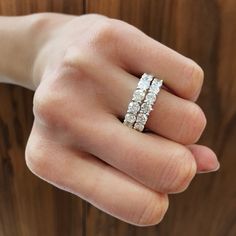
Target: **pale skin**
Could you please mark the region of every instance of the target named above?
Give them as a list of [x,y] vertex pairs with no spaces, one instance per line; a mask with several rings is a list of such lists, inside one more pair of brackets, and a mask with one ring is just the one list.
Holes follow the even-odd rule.
[[[206,124],[206,119],[202,110],[195,102],[200,93],[203,82],[203,71],[195,62],[166,47],[127,23],[95,14],[91,15],[77,16],[47,13],[18,17],[0,17],[0,82],[20,85],[35,91],[33,110],[35,118],[31,133],[26,148],[26,164],[33,173],[50,183],[62,189],[73,193],[113,216],[135,225],[144,226],[157,224],[162,220],[168,207],[168,194],[183,192],[197,173],[211,172],[219,169],[219,163],[213,151],[205,146],[195,144],[201,136]],[[161,90],[147,123],[148,132],[142,133],[126,127],[122,123],[129,102],[143,72],[151,73],[163,79],[166,88]]]

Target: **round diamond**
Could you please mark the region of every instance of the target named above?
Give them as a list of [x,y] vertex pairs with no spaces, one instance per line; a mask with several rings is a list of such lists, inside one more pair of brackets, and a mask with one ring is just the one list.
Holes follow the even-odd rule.
[[144,113],[149,113],[152,109],[151,105],[147,103],[143,103],[141,107],[141,112]]
[[138,84],[137,88],[143,89],[144,90],[148,89],[150,85],[150,81],[141,79]]
[[139,102],[140,102],[144,99],[145,95],[144,91],[140,90],[136,90],[133,95],[133,100]]
[[139,131],[143,131],[144,127],[144,125],[140,123],[135,123],[134,128],[135,129]]
[[139,112],[140,106],[138,102],[131,102],[128,107],[128,112],[130,112],[134,114],[137,114],[138,110]]
[[150,87],[149,92],[155,93],[155,94],[159,93],[160,89],[160,86],[156,84],[152,84]]
[[152,83],[154,85],[158,85],[156,86],[161,87],[163,83],[163,80],[160,80],[155,78]]
[[125,120],[125,121],[130,123],[133,124],[135,122],[136,118],[136,116],[132,114],[128,113],[127,115],[126,113]]
[[145,114],[141,113],[139,113],[137,117],[137,120],[136,121],[142,124],[145,124],[147,121],[147,116]]
[[162,80],[154,79],[150,87],[149,91],[154,93],[155,94],[159,93],[160,89],[162,85],[163,80],[162,82]]
[[145,98],[145,101],[150,104],[153,104],[154,103],[156,99],[156,95],[153,93],[148,93]]
[[133,123],[131,123],[125,120],[124,123],[125,125],[131,128],[133,127]]
[[153,80],[154,76],[149,74],[144,73],[141,78],[141,80],[147,81],[150,82]]

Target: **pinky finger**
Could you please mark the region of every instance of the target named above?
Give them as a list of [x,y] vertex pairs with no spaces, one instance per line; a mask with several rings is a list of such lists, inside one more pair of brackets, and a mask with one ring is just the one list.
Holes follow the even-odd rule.
[[85,152],[69,150],[59,144],[44,140],[34,139],[32,133],[26,148],[26,162],[31,171],[38,176],[48,182],[62,189],[73,193],[91,203],[91,204],[117,218],[129,223],[140,226],[145,226],[158,224],[162,219],[168,207],[168,198],[166,194],[158,193],[146,187],[120,171],[103,162],[90,154]]

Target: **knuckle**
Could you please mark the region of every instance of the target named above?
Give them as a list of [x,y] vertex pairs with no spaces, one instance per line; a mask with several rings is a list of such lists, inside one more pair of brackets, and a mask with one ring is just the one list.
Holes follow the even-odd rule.
[[99,47],[103,48],[104,51],[104,47],[105,45],[107,49],[108,44],[112,48],[118,43],[116,42],[120,42],[122,37],[122,33],[126,27],[126,25],[124,22],[114,19],[106,18],[101,20],[95,25],[90,42],[93,45],[91,46]]
[[200,107],[196,104],[194,104],[194,107],[192,111],[192,125],[193,139],[191,143],[195,143],[200,137],[202,133],[205,128],[207,121],[205,115]]
[[52,123],[51,121],[54,116],[53,112],[52,114],[53,103],[51,95],[46,93],[42,94],[37,90],[34,96],[33,101],[33,110],[35,117],[41,118],[39,119],[45,123],[49,123],[48,122]]
[[48,170],[50,167],[50,163],[48,160],[47,156],[48,156],[46,152],[45,154],[45,146],[39,141],[32,141],[32,139],[30,138],[26,146],[25,153],[25,158],[27,167],[29,168],[31,172],[40,177],[46,177]]
[[[26,145],[25,154],[25,159],[26,165],[31,172],[40,178],[56,186],[66,190],[70,191],[70,186],[69,188],[67,182],[65,178],[60,178],[66,174],[65,168],[60,167],[66,162],[63,158],[63,149],[60,149],[60,147],[52,146],[54,145],[50,141],[38,136],[37,134],[31,135]],[[61,160],[58,156],[62,157]]]
[[66,49],[65,54],[63,60],[63,67],[67,69],[67,70],[76,71],[77,77],[82,78],[86,75],[86,72],[87,68],[91,68],[91,60],[89,52],[88,54],[89,49],[85,47],[81,49],[78,49],[76,45],[71,45],[73,46],[70,46]]
[[64,119],[63,118],[63,113],[60,112],[61,108],[63,107],[64,103],[60,97],[59,93],[52,92],[54,91],[50,89],[38,89],[35,93],[33,100],[33,111],[34,115],[40,122],[49,127],[57,127],[61,125]]
[[183,119],[182,120],[182,125],[179,127],[183,130],[180,130],[179,135],[180,133],[180,137],[179,139],[185,144],[191,144],[197,142],[201,135],[206,125],[206,118],[202,110],[197,104],[190,102],[189,103],[188,108],[185,110],[186,112]]
[[158,194],[158,197],[156,193],[154,196],[153,194],[151,200],[150,198],[143,204],[143,208],[140,212],[136,218],[135,223],[137,225],[142,226],[155,225],[161,222],[168,208],[169,203],[167,195],[163,194]]
[[100,20],[98,24],[97,23],[95,30],[94,28],[93,41],[95,43],[106,43],[109,39],[109,41],[114,38],[113,37],[115,32],[114,25],[114,21],[111,19],[104,19]]
[[186,150],[182,151],[182,154],[175,157],[176,160],[178,160],[177,165],[176,163],[175,170],[176,170],[174,175],[172,175],[173,180],[171,184],[169,189],[169,193],[176,193],[183,192],[189,185],[194,176],[195,176],[197,168],[196,165],[194,158],[191,153],[188,149],[184,149]]
[[187,83],[186,84],[187,87],[185,97],[190,99],[191,100],[195,101],[200,93],[204,78],[204,73],[201,67],[195,62],[190,59],[187,60],[189,60],[188,63],[185,64],[183,68],[183,74],[186,78]]
[[[153,155],[146,152],[138,151],[132,148],[126,153],[126,157],[133,162],[137,164],[134,166],[134,172],[131,174],[134,176],[140,181],[147,186],[155,191],[163,193],[167,193],[182,192],[187,188],[190,183],[196,172],[196,163],[192,154],[188,149],[181,145],[179,145],[171,151],[168,155],[168,159],[162,161],[152,162],[152,164],[148,163],[144,165],[140,165],[139,161],[133,161],[134,157],[140,156],[145,160],[152,159]],[[148,169],[148,172],[144,172],[143,169]]]

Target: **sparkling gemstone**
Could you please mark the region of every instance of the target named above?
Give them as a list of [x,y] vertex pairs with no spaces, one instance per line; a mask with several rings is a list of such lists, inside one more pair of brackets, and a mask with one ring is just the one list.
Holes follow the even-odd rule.
[[133,100],[139,102],[140,102],[144,99],[145,95],[145,92],[141,90],[136,90],[133,95]]
[[145,124],[147,120],[147,116],[145,114],[141,113],[139,113],[136,120],[138,123]]
[[128,107],[128,112],[130,112],[134,114],[138,114],[136,113],[140,110],[140,106],[138,102],[131,102]]
[[130,123],[133,124],[135,122],[136,118],[136,116],[132,114],[128,113],[127,115],[126,113],[125,120],[125,121]]
[[151,87],[149,91],[157,95],[160,91],[160,88],[158,87],[152,87],[152,89]]
[[145,113],[150,114],[148,113],[152,110],[152,106],[148,103],[143,103],[141,107],[141,112],[143,113]]
[[155,78],[152,83],[153,85],[157,85],[157,86],[161,87],[163,83],[163,80],[160,80]]
[[163,80],[155,79],[152,81],[152,84],[153,86],[161,88],[162,84],[163,84]]
[[132,128],[133,127],[133,123],[131,123],[125,120],[124,123],[126,126]]
[[135,123],[134,128],[135,129],[139,131],[143,131],[144,127],[144,125],[140,123]]
[[155,94],[159,93],[160,89],[162,85],[162,82],[160,80],[154,79],[150,87],[149,92],[153,92]]
[[149,74],[144,73],[141,78],[141,80],[151,82],[152,81],[154,76]]
[[138,88],[145,90],[149,88],[150,86],[150,81],[142,79],[141,78],[139,82],[138,83],[137,89]]
[[149,90],[149,92],[151,92],[155,94],[158,94],[160,90],[160,87],[155,85],[152,85]]
[[146,73],[144,73],[141,78],[144,78],[148,76],[148,74]]
[[150,104],[153,104],[154,103],[156,99],[156,95],[153,93],[148,93],[145,98],[145,101]]

